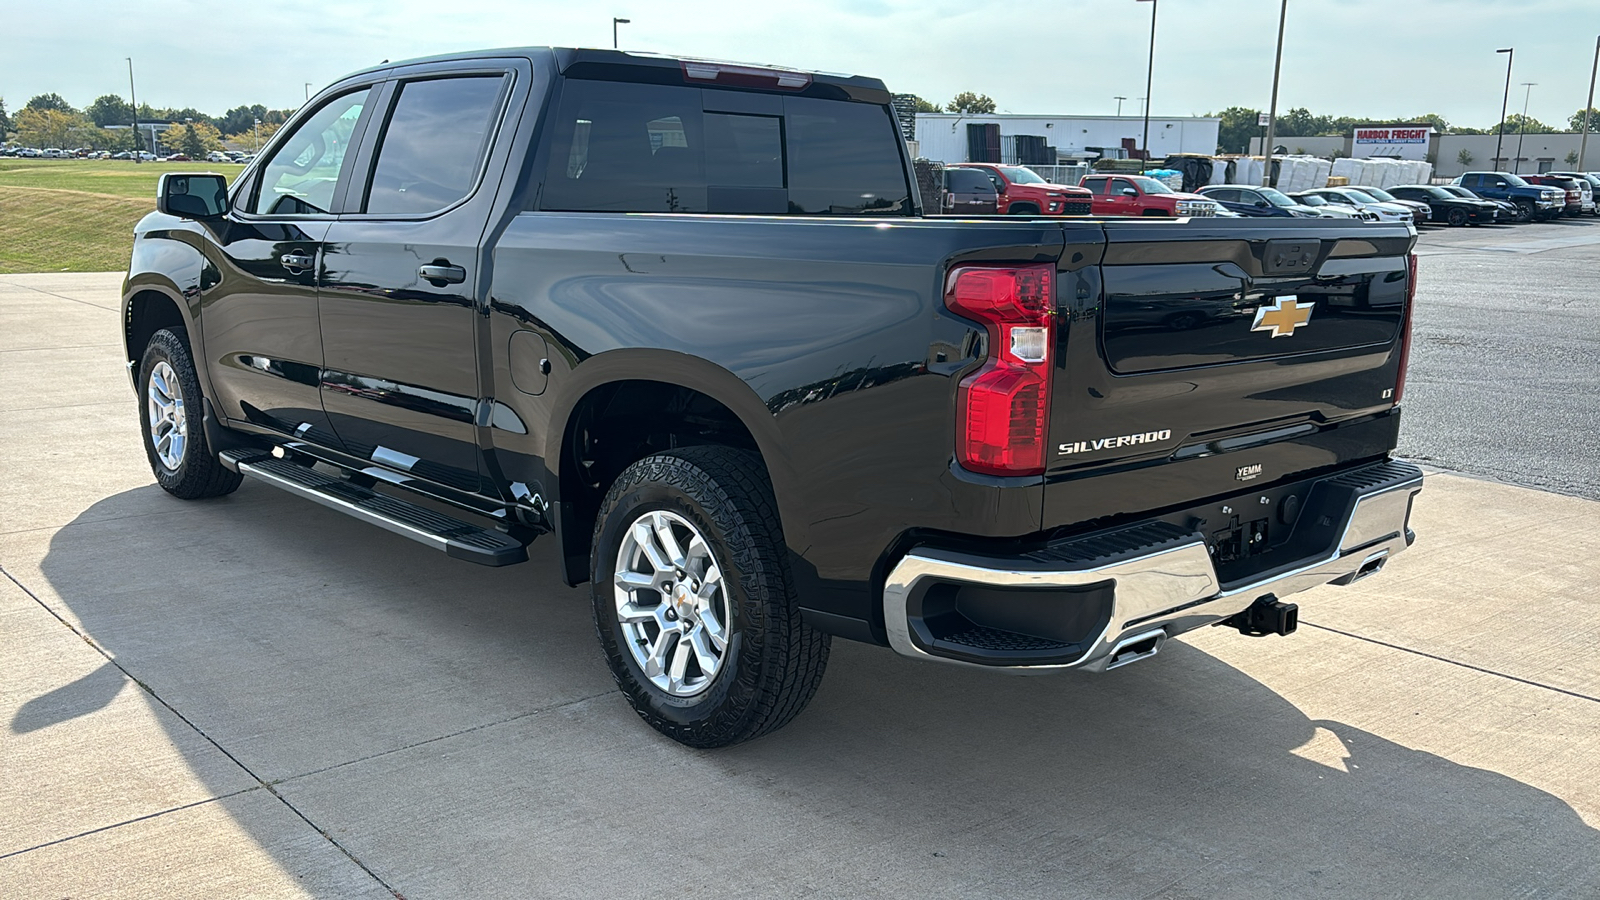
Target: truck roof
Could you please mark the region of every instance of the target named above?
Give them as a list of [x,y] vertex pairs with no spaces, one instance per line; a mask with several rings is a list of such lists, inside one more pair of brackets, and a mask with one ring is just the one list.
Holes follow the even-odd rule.
[[[513,57],[551,60],[561,74],[572,77],[657,83],[690,84],[752,90],[772,90],[803,95],[829,97],[881,104],[890,103],[891,95],[881,79],[862,76],[797,69],[770,65],[603,49],[547,47],[516,47],[478,50],[386,62],[350,74],[359,75],[398,67],[436,62]],[[777,77],[794,74],[805,81],[802,87],[778,84]],[[751,83],[747,75],[766,74],[775,78],[771,86]],[[711,73],[709,78],[689,72]],[[716,77],[719,72],[729,77]]]

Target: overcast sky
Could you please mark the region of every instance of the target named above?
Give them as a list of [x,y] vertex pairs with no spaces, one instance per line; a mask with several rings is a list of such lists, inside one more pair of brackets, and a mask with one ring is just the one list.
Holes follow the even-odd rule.
[[[718,58],[881,77],[892,89],[942,102],[963,89],[991,95],[1006,113],[1111,114],[1124,94],[1124,114],[1137,114],[1144,88],[1151,5],[1133,0],[1034,0],[1030,2],[919,0],[602,0],[330,0],[204,2],[200,0],[4,0],[0,94],[13,112],[38,93],[57,92],[79,108],[105,92],[128,96],[127,56],[134,57],[139,101],[159,107],[193,107],[215,115],[240,104],[298,107],[308,81],[313,91],[348,72],[380,62],[468,49],[525,45],[609,47],[613,15],[633,20],[620,29],[623,49]],[[1437,112],[1456,124],[1490,128],[1497,120],[1506,71],[1496,47],[1515,45],[1511,111],[1521,110],[1525,82],[1533,82],[1529,114],[1552,125],[1561,123],[1584,102],[1600,19],[1600,0],[1289,0],[1279,110],[1302,105],[1318,113],[1387,117]],[[1156,115],[1201,114],[1233,105],[1267,108],[1279,0],[1166,0],[1159,5],[1152,111]]]

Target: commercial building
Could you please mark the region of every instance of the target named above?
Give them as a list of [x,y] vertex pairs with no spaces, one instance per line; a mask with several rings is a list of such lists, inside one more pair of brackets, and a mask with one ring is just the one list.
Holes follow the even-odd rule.
[[[1102,157],[1123,157],[1142,146],[1144,125],[1143,116],[1047,116],[1004,114],[917,113],[915,134],[919,156],[942,162],[993,162],[1049,165],[1080,163]],[[1149,121],[1149,153],[1154,160],[1181,153],[1212,155],[1218,150],[1219,117],[1151,117]]]

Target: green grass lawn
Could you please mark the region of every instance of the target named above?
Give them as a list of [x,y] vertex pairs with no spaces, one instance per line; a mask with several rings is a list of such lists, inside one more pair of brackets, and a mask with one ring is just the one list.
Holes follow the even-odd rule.
[[134,224],[154,207],[158,176],[167,171],[218,172],[232,179],[244,167],[234,164],[187,162],[136,164],[130,161],[46,160],[0,159],[0,273],[106,271],[125,270],[129,258]]

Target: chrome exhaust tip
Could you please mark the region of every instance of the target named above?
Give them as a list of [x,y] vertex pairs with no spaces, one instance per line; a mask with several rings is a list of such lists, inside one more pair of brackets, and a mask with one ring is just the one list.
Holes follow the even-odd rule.
[[1108,655],[1104,670],[1106,671],[1156,656],[1167,637],[1163,629],[1156,629],[1151,631],[1132,636],[1119,641]]

